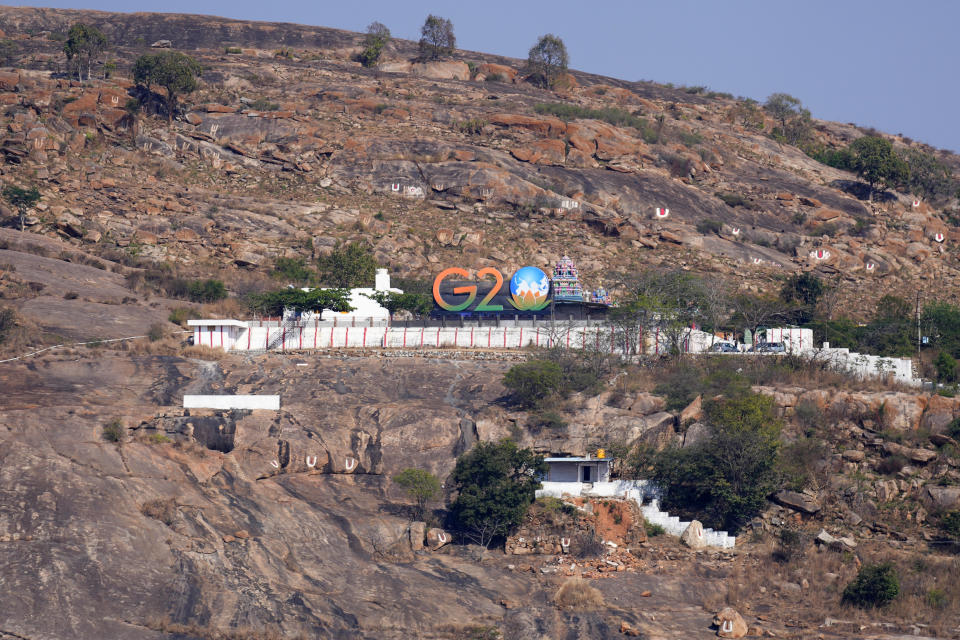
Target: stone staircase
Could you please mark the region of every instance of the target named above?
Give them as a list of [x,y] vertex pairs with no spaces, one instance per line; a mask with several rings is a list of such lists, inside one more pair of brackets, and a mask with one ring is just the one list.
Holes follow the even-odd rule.
[[[661,526],[667,534],[679,537],[691,523],[661,510],[659,504],[661,493],[659,488],[646,480],[612,481],[610,482],[582,483],[578,482],[542,482],[543,488],[536,491],[536,497],[551,496],[559,498],[565,495],[588,497],[617,497],[632,500],[636,503],[647,522]],[[707,546],[728,549],[735,548],[736,538],[725,531],[716,531],[705,527],[704,532]]]

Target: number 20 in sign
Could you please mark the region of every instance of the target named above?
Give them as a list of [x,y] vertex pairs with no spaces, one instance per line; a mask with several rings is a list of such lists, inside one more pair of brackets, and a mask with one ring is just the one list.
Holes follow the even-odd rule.
[[[545,273],[537,267],[526,266],[516,271],[509,282],[510,296],[507,301],[516,309],[522,311],[538,311],[544,309],[549,303],[550,282]],[[440,290],[441,282],[449,276],[458,276],[462,279],[469,279],[470,275],[466,270],[458,267],[453,267],[444,270],[436,276],[433,286],[433,294],[436,304],[448,312],[460,312],[470,307],[476,299],[479,288],[475,285],[456,286],[452,288],[452,295],[467,295],[467,299],[458,304],[451,304],[444,300]],[[492,267],[485,267],[476,273],[478,279],[490,277],[496,281],[493,287],[480,301],[473,310],[492,312],[503,310],[503,305],[490,303],[503,287],[504,279],[500,271]]]

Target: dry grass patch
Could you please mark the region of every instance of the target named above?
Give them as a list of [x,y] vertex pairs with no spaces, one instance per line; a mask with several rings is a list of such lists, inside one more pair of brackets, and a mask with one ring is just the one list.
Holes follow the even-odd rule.
[[143,503],[140,507],[141,513],[146,516],[157,520],[170,527],[175,520],[177,515],[177,510],[176,501],[172,498],[168,499],[156,499]]
[[605,603],[602,593],[591,585],[584,579],[575,577],[563,583],[558,590],[555,596],[555,602],[558,607],[577,610],[590,610],[603,607]]
[[228,358],[228,353],[219,348],[196,345],[192,345],[181,350],[181,355],[186,358],[194,358],[204,360],[223,360]]

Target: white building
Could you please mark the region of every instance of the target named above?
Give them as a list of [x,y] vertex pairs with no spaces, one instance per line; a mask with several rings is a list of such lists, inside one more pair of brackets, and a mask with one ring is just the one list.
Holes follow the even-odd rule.
[[587,457],[544,458],[544,460],[549,466],[546,482],[566,482],[579,483],[608,482],[610,477],[610,465],[613,459],[601,458]]
[[[403,293],[401,289],[391,288],[390,283],[390,276],[386,268],[381,268],[376,271],[374,288],[356,288],[350,290],[349,305],[353,307],[353,311],[340,312],[324,309],[319,319],[325,321],[337,320],[338,322],[359,319],[389,320],[390,314],[388,310],[370,297],[376,293]],[[315,313],[304,313],[301,318],[305,323],[315,320]]]
[[808,328],[786,327],[782,328],[768,328],[764,330],[765,343],[783,343],[786,353],[793,353],[797,354],[809,351],[814,349],[814,339],[813,330]]

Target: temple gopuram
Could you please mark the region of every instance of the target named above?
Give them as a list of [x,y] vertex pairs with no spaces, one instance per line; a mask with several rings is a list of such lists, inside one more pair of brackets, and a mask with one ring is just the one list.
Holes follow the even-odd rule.
[[584,301],[583,291],[579,279],[578,269],[575,264],[568,256],[564,255],[554,266],[551,282],[552,286],[552,295],[557,302],[580,302]]

